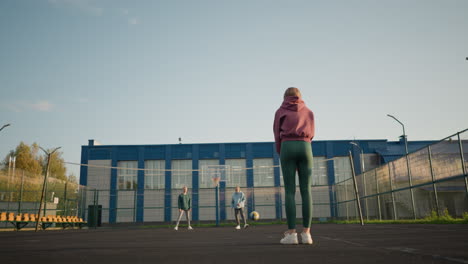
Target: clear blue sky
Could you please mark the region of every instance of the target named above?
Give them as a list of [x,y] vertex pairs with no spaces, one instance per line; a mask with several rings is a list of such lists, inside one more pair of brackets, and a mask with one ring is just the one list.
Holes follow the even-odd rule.
[[[0,4],[0,124],[13,123],[0,133],[0,154],[2,158],[22,140],[29,144],[36,142],[47,149],[61,145],[66,161],[79,162],[81,147],[91,138],[106,144],[176,144],[181,136],[184,143],[273,141],[272,124],[274,112],[281,103],[284,90],[291,85],[301,88],[305,102],[316,114],[316,139],[382,139],[397,140],[402,126],[386,116],[389,112],[405,123],[409,140],[439,139],[468,127],[467,107],[468,85],[468,1],[317,1],[201,0],[197,1],[33,0],[2,0]],[[69,170],[78,175],[78,167],[68,166]]]

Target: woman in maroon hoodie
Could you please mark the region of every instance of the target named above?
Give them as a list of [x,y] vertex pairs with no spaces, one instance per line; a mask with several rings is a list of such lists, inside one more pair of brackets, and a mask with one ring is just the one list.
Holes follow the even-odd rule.
[[302,200],[303,230],[301,234],[301,239],[303,244],[312,244],[312,239],[310,233],[310,228],[312,216],[311,181],[313,159],[311,141],[314,136],[314,116],[311,110],[306,107],[304,102],[301,98],[301,94],[298,88],[290,87],[285,91],[284,100],[280,108],[276,111],[273,128],[275,137],[276,150],[280,155],[281,166],[285,190],[285,201],[288,229],[280,243],[285,244],[298,244],[298,239],[296,231],[296,208],[295,197],[296,185],[295,180],[296,170],[298,173],[299,183]]

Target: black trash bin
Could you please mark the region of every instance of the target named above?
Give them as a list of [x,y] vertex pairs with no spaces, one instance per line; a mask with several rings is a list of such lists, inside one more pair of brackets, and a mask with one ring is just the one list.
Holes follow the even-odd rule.
[[88,208],[88,227],[100,227],[102,224],[102,205],[89,205]]

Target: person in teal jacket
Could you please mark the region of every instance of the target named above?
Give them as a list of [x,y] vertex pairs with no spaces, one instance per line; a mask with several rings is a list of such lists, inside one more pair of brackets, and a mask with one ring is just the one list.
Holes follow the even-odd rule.
[[190,224],[190,219],[191,203],[191,199],[189,195],[187,194],[188,190],[189,189],[185,186],[182,188],[183,192],[179,195],[178,200],[178,202],[179,216],[175,227],[174,230],[178,230],[179,223],[184,213],[185,212],[188,225],[188,230],[193,230],[193,229]]
[[243,209],[245,205],[245,196],[243,192],[242,193],[239,186],[236,186],[234,194],[233,192],[231,203],[231,207],[234,208],[235,212],[235,216],[237,224],[236,229],[240,229],[240,223],[239,214],[240,214],[244,223],[244,228],[246,228],[249,226],[244,215]]

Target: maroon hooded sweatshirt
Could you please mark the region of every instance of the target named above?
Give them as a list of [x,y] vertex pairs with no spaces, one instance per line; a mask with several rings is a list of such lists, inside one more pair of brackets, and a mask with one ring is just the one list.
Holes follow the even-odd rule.
[[312,111],[308,109],[303,100],[296,96],[287,96],[284,100],[280,108],[276,112],[273,127],[277,152],[280,153],[281,149],[281,143],[284,141],[300,141],[311,142],[315,132],[314,115]]

